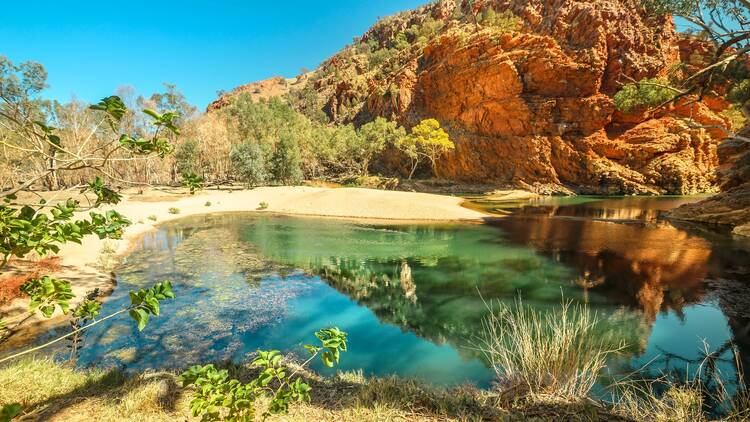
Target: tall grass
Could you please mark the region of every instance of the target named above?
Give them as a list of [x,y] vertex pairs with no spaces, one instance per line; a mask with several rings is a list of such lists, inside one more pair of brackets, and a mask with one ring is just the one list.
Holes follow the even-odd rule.
[[495,372],[500,390],[515,397],[523,396],[536,399],[544,397],[571,399],[584,399],[592,388],[600,372],[605,366],[607,357],[619,349],[610,347],[607,342],[598,335],[595,329],[599,319],[586,307],[563,300],[562,306],[550,311],[540,311],[525,306],[519,298],[513,307],[501,303],[496,311],[488,304],[489,314],[483,321],[481,334],[476,346],[485,355]]
[[750,393],[744,381],[744,373],[740,360],[739,352],[735,347],[731,348],[734,360],[734,382],[723,374],[716,363],[722,353],[708,352],[708,345],[704,343],[705,349],[704,357],[692,375],[688,364],[684,378],[678,378],[668,373],[651,380],[642,380],[627,378],[614,384],[614,412],[638,420],[646,420],[658,422],[679,421],[699,422],[712,420],[733,421],[750,421]]

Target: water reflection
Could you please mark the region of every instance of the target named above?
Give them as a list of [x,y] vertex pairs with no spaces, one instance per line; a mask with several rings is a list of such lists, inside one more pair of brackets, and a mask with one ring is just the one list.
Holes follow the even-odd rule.
[[527,305],[546,310],[559,305],[561,297],[588,302],[603,321],[600,334],[613,342],[625,341],[628,346],[611,368],[623,371],[649,364],[654,372],[670,370],[701,357],[702,338],[718,349],[731,340],[738,345],[743,362],[749,362],[750,245],[742,240],[675,225],[660,218],[661,211],[676,205],[677,198],[572,199],[515,208],[511,217],[484,224],[379,225],[320,219],[233,214],[190,218],[171,223],[146,238],[118,272],[119,285],[104,311],[116,309],[127,301],[126,291],[166,278],[174,280],[177,297],[142,335],[127,321],[108,321],[91,331],[80,364],[126,363],[132,369],[169,366],[180,367],[190,363],[225,359],[240,360],[257,348],[296,350],[321,326],[337,325],[350,333],[351,348],[343,362],[343,369],[363,369],[366,374],[416,376],[438,384],[474,383],[486,387],[493,377],[481,355],[470,347],[487,310],[485,301],[512,302],[519,294]]
[[[673,223],[662,219],[663,211],[695,199],[630,198],[624,199],[591,201],[581,205],[557,204],[531,204],[515,210],[512,217],[492,222],[504,231],[512,242],[529,246],[557,261],[576,269],[579,274],[576,283],[587,293],[597,293],[615,304],[623,304],[641,312],[650,332],[642,354],[630,363],[634,369],[648,362],[648,370],[656,374],[685,368],[688,363],[697,368],[706,354],[715,354],[730,378],[733,372],[731,344],[737,345],[744,368],[750,363],[750,329],[747,306],[750,301],[750,242],[712,231],[708,232],[698,227]],[[704,339],[708,345],[708,352],[702,350]]]

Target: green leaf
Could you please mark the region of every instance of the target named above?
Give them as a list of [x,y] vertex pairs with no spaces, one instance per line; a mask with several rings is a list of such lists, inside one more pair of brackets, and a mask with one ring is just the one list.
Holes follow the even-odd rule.
[[149,313],[145,310],[141,308],[137,308],[129,310],[129,315],[137,322],[138,330],[141,331],[145,328],[149,320]]
[[0,422],[8,422],[10,421],[21,413],[22,409],[21,404],[17,403],[4,404],[0,410]]

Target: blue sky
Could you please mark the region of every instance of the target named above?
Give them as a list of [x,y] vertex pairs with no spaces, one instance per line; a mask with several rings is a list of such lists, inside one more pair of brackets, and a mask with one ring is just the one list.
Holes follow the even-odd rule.
[[175,83],[191,103],[203,108],[216,97],[216,90],[228,90],[241,84],[278,75],[295,76],[302,67],[312,69],[368,28],[380,17],[421,5],[427,0],[406,0],[210,1],[205,0],[159,1],[128,0],[119,2],[42,0],[33,2],[32,8],[27,1],[4,1],[0,23],[0,53],[16,63],[28,60],[41,62],[49,72],[47,97],[67,101],[73,96],[90,103],[112,93],[120,86],[131,85],[140,94],[147,95],[160,90],[163,82]]

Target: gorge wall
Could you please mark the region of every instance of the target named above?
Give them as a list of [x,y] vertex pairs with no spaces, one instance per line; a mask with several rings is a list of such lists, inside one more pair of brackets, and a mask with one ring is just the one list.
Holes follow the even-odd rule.
[[[399,31],[430,19],[446,21],[441,30],[420,49],[403,51],[391,61],[392,72],[369,72],[354,58],[340,53],[321,67],[335,67],[343,76],[336,80],[319,79],[314,87],[323,98],[326,110],[333,121],[362,123],[381,115],[411,126],[425,118],[437,118],[453,138],[457,148],[439,161],[438,176],[459,181],[513,185],[545,193],[568,192],[603,194],[653,193],[686,194],[714,191],[716,185],[715,170],[718,164],[716,148],[724,133],[691,127],[680,118],[688,116],[701,125],[727,125],[727,121],[716,113],[726,106],[721,102],[686,102],[652,116],[638,111],[626,114],[615,111],[612,95],[624,84],[641,78],[663,76],[680,61],[680,49],[671,18],[652,18],[633,0],[547,0],[519,1],[475,1],[472,6],[446,1],[427,6],[392,22],[376,25],[362,37],[362,42],[373,40],[386,47]],[[451,17],[458,9],[465,18],[489,7],[500,13],[508,9],[523,21],[520,31],[506,31]]]
[[[437,177],[463,182],[519,187],[542,193],[634,194],[690,194],[717,190],[718,144],[726,136],[716,126],[729,126],[729,120],[719,115],[729,104],[719,98],[687,99],[652,114],[642,109],[625,113],[615,110],[613,96],[625,84],[644,78],[665,77],[693,54],[692,47],[676,34],[671,17],[649,15],[637,0],[443,0],[380,20],[352,45],[347,46],[290,89],[287,99],[299,110],[323,111],[332,124],[363,124],[380,116],[397,121],[408,128],[426,118],[436,118],[450,135],[457,147],[438,162]],[[378,163],[383,173],[406,173],[404,157],[391,148]],[[211,107],[220,107],[225,96]]]

